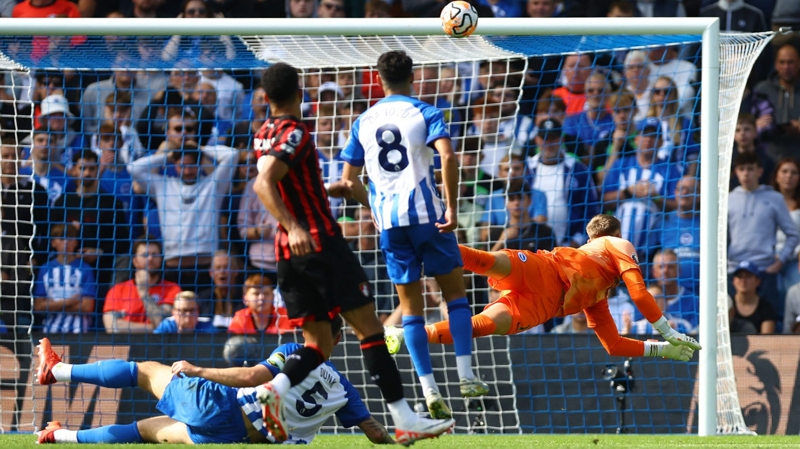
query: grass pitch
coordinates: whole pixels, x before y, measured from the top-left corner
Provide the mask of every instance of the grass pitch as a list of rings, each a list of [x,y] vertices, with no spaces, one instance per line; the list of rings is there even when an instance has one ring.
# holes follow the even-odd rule
[[[467,448],[485,449],[524,448],[528,449],[543,448],[648,448],[661,449],[684,448],[723,448],[727,449],[774,448],[800,448],[800,436],[762,436],[754,437],[740,436],[699,438],[695,436],[683,435],[672,436],[664,435],[501,435],[447,435],[435,440],[427,440],[416,443],[413,447],[422,449]],[[375,447],[364,436],[322,435],[313,440],[312,446],[323,448]],[[28,448],[35,443],[36,439],[33,435],[17,434],[13,435],[0,435],[0,448],[7,449]],[[57,449],[87,449],[87,445],[67,444],[58,444]],[[121,446],[108,444],[89,445],[90,449],[107,449]],[[242,448],[242,445],[206,445],[215,448]],[[181,445],[162,445],[158,447],[178,447]]]

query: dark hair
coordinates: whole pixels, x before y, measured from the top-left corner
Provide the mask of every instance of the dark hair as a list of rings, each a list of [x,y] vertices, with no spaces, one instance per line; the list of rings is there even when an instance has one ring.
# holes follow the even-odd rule
[[[738,115],[737,120],[737,125],[740,124],[749,124],[754,127],[756,127],[756,117],[752,114],[747,112],[743,112]]]
[[[184,0],[180,8],[181,13],[185,16],[185,12],[188,5],[192,2],[197,1],[203,3],[206,9],[206,18],[214,17],[212,8],[206,0]]]
[[[187,156],[195,158],[195,162],[199,162],[202,156],[202,153],[197,143],[193,140],[189,140],[184,142],[182,148],[178,150],[175,150],[170,153],[170,159],[172,162],[176,162]]]
[[[389,51],[380,56],[377,63],[377,68],[380,75],[386,84],[391,85],[396,85],[401,83],[410,81],[413,70],[413,60],[403,51]]]
[[[774,171],[772,175],[770,184],[776,192],[780,192],[780,189],[777,183],[777,175],[782,166],[790,163],[795,165],[799,172],[800,170],[800,163],[792,157],[787,157],[782,159],[778,162]],[[791,195],[793,200],[800,204],[800,184],[797,185]]]
[[[331,330],[332,336],[334,340],[341,334],[344,322],[341,315],[337,315],[331,319]]]
[[[135,255],[139,247],[143,245],[155,245],[159,248],[159,252],[164,252],[161,243],[156,239],[149,239],[143,236],[136,240],[134,242],[132,246],[132,254]]]
[[[631,1],[627,0],[616,0],[611,3],[608,9],[608,13],[615,9],[617,9],[621,12],[625,14],[635,14],[635,7]]]
[[[508,185],[507,192],[507,197],[525,196],[530,197],[531,193],[530,190],[522,179],[511,179]]]
[[[95,152],[90,149],[83,149],[73,154],[72,161],[75,165],[81,159],[94,161],[95,163],[99,162],[99,157]]]
[[[74,239],[79,237],[78,231],[75,227],[71,225],[63,224],[59,223],[52,226],[50,230],[50,237],[54,239],[59,239],[72,238]]]
[[[299,88],[299,77],[296,69],[290,65],[285,63],[276,63],[268,68],[264,73],[261,80],[261,85],[264,89],[268,102],[280,106],[287,105],[297,94]]]
[[[763,168],[762,163],[758,154],[754,152],[746,152],[738,154],[734,161],[734,168],[745,165],[754,164],[758,167]]]

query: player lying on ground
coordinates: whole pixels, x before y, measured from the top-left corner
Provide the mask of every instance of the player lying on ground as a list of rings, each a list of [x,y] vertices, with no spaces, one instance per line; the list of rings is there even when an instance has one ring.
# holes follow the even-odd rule
[[[275,239],[278,281],[291,323],[302,327],[306,336],[305,346],[297,350],[258,396],[265,406],[264,421],[277,440],[282,441],[288,437],[282,399],[290,388],[299,384],[322,363],[330,357],[333,348],[329,318],[337,312],[348,322],[359,340],[365,365],[371,379],[379,388],[395,424],[397,443],[408,445],[420,439],[437,437],[455,425],[454,419],[433,420],[416,416],[405,398],[402,379],[395,362],[387,350],[383,327],[376,314],[375,303],[367,277],[357,258],[345,240],[332,214],[321,174],[320,164],[313,137],[302,121],[301,103],[303,96],[297,69],[284,63],[275,63],[265,70],[261,83],[270,106],[270,116],[253,139],[259,173],[253,188],[266,208],[280,224]]]
[[[196,367],[184,361],[176,362],[171,367],[155,362],[138,363],[121,360],[110,360],[84,365],[63,364],[51,348],[49,339],[41,339],[39,347],[40,362],[36,380],[45,386],[59,381],[88,383],[110,388],[140,387],[159,399],[157,409],[166,414],[125,425],[112,425],[95,429],[74,431],[63,429],[55,421],[39,434],[38,443],[177,443],[192,444],[215,443],[263,443],[276,442],[263,423],[262,409],[256,398],[259,385],[272,379],[280,370],[288,356],[303,346],[296,343],[285,344],[275,349],[267,360],[253,367],[216,369]],[[335,414],[344,427],[358,426],[374,444],[394,444],[387,430],[371,416],[354,387],[329,361],[320,366],[300,384],[290,389],[285,399],[294,405],[286,409],[286,420],[291,430],[287,443],[310,443],[329,416]],[[340,341],[342,320],[337,316],[331,324],[335,342]]]
[[[617,218],[607,215],[597,215],[586,226],[590,241],[579,248],[559,247],[550,252],[541,250],[537,252],[510,250],[487,252],[460,246],[465,268],[478,274],[488,276],[489,285],[501,292],[501,298],[488,305],[480,314],[473,316],[473,336],[508,335],[519,333],[552,319],[584,311],[589,324],[610,355],[627,357],[642,356],[658,356],[687,362],[700,347],[695,339],[672,329],[644,284],[633,245],[628,241],[620,238],[620,223]],[[647,342],[621,337],[608,307],[608,292],[619,284],[620,279],[625,282],[629,293],[636,306],[667,342]],[[426,327],[429,343],[452,343],[448,323],[444,321]],[[397,353],[402,339],[402,332],[391,328],[387,333],[387,345],[392,353]]]
[[[476,378],[472,369],[471,310],[465,290],[458,244],[453,231],[457,228],[458,180],[458,165],[444,117],[439,109],[412,97],[413,61],[404,51],[389,51],[381,55],[377,62],[377,71],[386,96],[361,115],[353,124],[350,138],[341,155],[345,162],[341,181],[332,185],[328,193],[337,194],[337,184],[364,206],[371,207],[380,235],[381,248],[385,257],[389,276],[396,287],[400,301],[404,336],[432,418],[451,418],[452,412],[444,401],[434,378],[425,327],[424,310],[425,303],[419,281],[423,270],[427,276],[435,277],[447,304],[450,332],[453,337],[461,396],[472,397],[488,394],[489,389],[487,384]],[[435,149],[441,156],[442,172],[447,208],[437,193],[433,170]],[[360,179],[363,167],[368,171],[370,196]]]

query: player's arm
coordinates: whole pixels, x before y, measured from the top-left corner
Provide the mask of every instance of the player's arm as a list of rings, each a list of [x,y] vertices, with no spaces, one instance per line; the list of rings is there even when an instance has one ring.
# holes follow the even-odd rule
[[[656,303],[653,297],[647,289],[639,269],[629,269],[622,273],[622,278],[625,283],[631,298],[638,309],[660,334],[666,340],[673,345],[680,346],[686,346],[694,350],[702,349],[695,339],[673,329],[666,318]]]
[[[379,422],[372,417],[371,417],[358,424],[358,426],[368,439],[374,444],[396,444],[385,427]]]
[[[179,361],[172,365],[172,373],[176,375],[183,374],[188,377],[199,377],[227,386],[236,388],[251,387],[256,387],[272,380],[273,376],[269,369],[265,365],[259,364],[251,367],[213,368],[209,368],[197,367],[186,361]]]
[[[273,215],[288,234],[290,248],[293,254],[300,256],[308,253],[317,247],[309,232],[302,228],[294,216],[290,214],[277,189],[277,183],[286,176],[289,170],[289,165],[271,154],[264,157],[264,163],[260,165],[259,173],[253,187],[254,190],[269,212]]]
[[[453,149],[450,138],[439,138],[433,144],[434,148],[439,154],[441,159],[442,173],[442,182],[444,187],[447,212],[445,216],[447,220],[443,225],[437,225],[442,232],[448,232],[457,229],[458,192],[459,170],[457,158]]]
[[[648,356],[653,357],[662,357],[682,361],[687,361],[691,359],[694,351],[690,348],[685,346],[674,346],[670,343],[649,341],[645,342],[620,336],[613,318],[610,313],[607,301],[604,300],[584,310],[589,327],[594,329],[599,340],[608,353],[613,356],[632,357]]]
[[[370,207],[368,194],[366,189],[361,180],[361,175],[363,167],[352,165],[348,162],[345,161],[342,174],[342,181],[349,182],[349,186],[351,190],[350,197],[354,199],[364,206],[366,207]]]

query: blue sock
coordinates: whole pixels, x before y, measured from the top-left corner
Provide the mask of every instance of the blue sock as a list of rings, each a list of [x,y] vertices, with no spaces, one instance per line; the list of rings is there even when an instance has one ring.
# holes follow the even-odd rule
[[[77,431],[77,441],[82,444],[105,443],[115,444],[124,443],[142,443],[144,442],[138,430],[136,421],[132,423],[124,425],[118,424],[106,426],[94,429],[84,430]]]
[[[405,343],[411,357],[418,376],[423,376],[433,373],[430,357],[428,338],[425,328],[425,319],[421,316],[403,316],[402,320]]]
[[[472,322],[472,311],[469,305],[468,298],[464,297],[448,302],[447,304],[449,319],[449,326],[453,341],[456,356],[460,356],[471,355],[473,331]]]
[[[130,362],[122,360],[107,360],[89,364],[77,365],[72,365],[71,382],[82,382],[109,388],[115,388],[136,387],[138,384],[138,368],[135,362]]]

